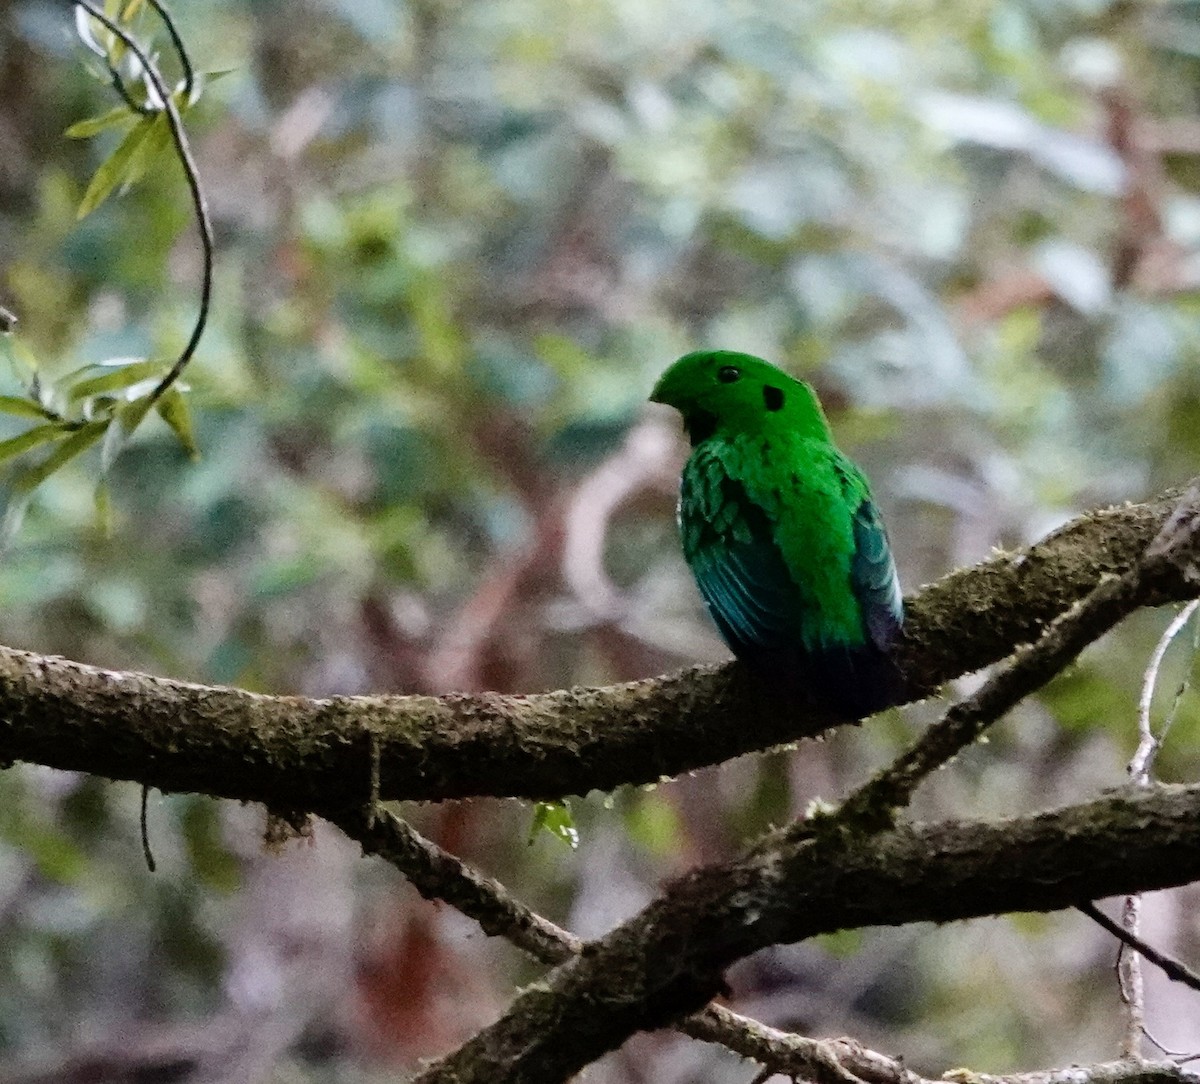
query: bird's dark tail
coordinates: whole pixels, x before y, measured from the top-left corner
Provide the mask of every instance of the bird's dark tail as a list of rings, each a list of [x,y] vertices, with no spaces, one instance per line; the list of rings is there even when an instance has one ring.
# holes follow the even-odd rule
[[[891,656],[872,644],[851,648],[831,648],[807,655],[801,663],[801,671],[806,679],[813,699],[846,718],[861,719],[895,705],[901,698],[903,686],[900,672]]]
[[[891,656],[873,644],[851,647],[832,647],[813,652],[784,651],[762,652],[744,660],[774,694],[789,699],[804,699],[820,706],[845,719],[858,720],[879,712],[899,702],[903,694],[903,677]]]

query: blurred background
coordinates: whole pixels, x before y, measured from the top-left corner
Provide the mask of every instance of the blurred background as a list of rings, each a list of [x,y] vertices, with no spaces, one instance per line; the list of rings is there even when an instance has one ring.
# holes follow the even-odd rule
[[[1196,473],[1200,443],[1200,4],[1192,0],[979,0],[973,3],[457,0],[189,0],[176,14],[199,69],[231,69],[188,118],[218,235],[216,300],[207,335],[186,377],[203,459],[191,464],[163,424],[150,420],[113,469],[111,536],[94,515],[97,463],[84,459],[46,484],[0,566],[0,642],[98,664],[275,692],[526,691],[633,679],[725,656],[679,554],[673,522],[675,479],[686,450],[675,417],[644,403],[656,375],[680,353],[704,345],[756,351],[815,383],[841,444],[872,476],[907,588],[1036,538],[1085,507],[1147,496]],[[160,872],[142,864],[136,787],[21,765],[0,775],[0,1080],[380,1082],[460,1043],[540,971],[320,824],[312,840],[266,849],[262,810],[193,796],[152,796],[148,829]],[[0,0],[0,302],[21,316],[20,341],[51,374],[115,356],[171,356],[191,330],[199,257],[181,172],[173,164],[77,224],[79,197],[113,140],[65,140],[66,126],[116,105],[111,90],[86,75],[67,4]],[[958,1064],[993,1072],[1115,1057],[1121,1020],[1110,940],[1077,913],[850,933],[758,954],[731,973],[735,1008],[807,1034],[848,1034],[934,1074]],[[732,856],[751,835],[859,782],[938,711],[932,703],[905,709],[822,743],[743,759],[660,786],[572,800],[580,847],[531,831],[532,809],[518,802],[480,801],[404,809],[424,831],[581,936],[604,932],[687,867]],[[1139,614],[923,790],[920,816],[999,815],[1063,802],[1120,782],[1134,743],[1141,672],[1169,614]],[[723,1051],[664,1033],[640,1036],[587,1073],[592,1084],[749,1081],[756,1069]],[[1151,897],[1143,930],[1163,949],[1200,958],[1195,890]],[[1160,1041],[1200,1050],[1197,998],[1150,975],[1148,1021]],[[1200,698],[1187,693],[1159,768],[1164,779],[1200,776]],[[1162,718],[1195,653],[1190,632],[1167,658],[1154,716]],[[21,393],[5,361],[0,393]]]

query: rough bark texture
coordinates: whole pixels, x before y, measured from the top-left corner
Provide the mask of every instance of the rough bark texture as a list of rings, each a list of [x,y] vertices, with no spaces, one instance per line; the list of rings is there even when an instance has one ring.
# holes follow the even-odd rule
[[[1200,785],[1116,791],[1092,802],[1034,816],[997,821],[906,825],[867,838],[836,833],[796,842],[782,837],[778,846],[730,864],[702,869],[679,880],[648,908],[521,995],[503,1018],[417,1079],[422,1084],[558,1084],[639,1030],[661,1026],[698,1009],[721,990],[721,971],[734,960],[767,945],[790,942],[846,928],[925,921],[938,922],[1016,911],[1047,911],[1130,891],[1171,887],[1200,878]]]
[[[349,697],[324,700],[265,696],[89,667],[81,664],[0,648],[0,757],[139,781],[166,791],[197,791],[295,809],[329,809],[365,801],[369,797],[373,745],[382,764],[378,797],[420,799],[497,795],[543,798],[645,782],[822,732],[839,721],[803,706],[770,704],[732,664],[600,689],[576,689],[525,696],[480,695]],[[1105,576],[1126,571],[1157,532],[1179,499],[1173,490],[1151,501],[1087,514],[1035,546],[950,575],[908,600],[909,620],[897,655],[908,680],[908,699],[927,695],[942,682],[1001,659],[1093,589]]]

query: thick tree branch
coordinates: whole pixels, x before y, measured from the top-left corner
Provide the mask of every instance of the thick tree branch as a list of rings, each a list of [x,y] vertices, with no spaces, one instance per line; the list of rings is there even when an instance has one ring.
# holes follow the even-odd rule
[[[638,1030],[662,1026],[696,1010],[720,991],[722,971],[733,961],[769,944],[795,941],[841,929],[924,921],[938,922],[1018,911],[1049,911],[1124,892],[1172,887],[1200,878],[1200,787],[1160,787],[1114,792],[1092,802],[1035,816],[998,821],[905,825],[858,839],[787,839],[730,864],[699,870],[679,880],[655,903],[520,996],[507,1015],[419,1078],[422,1084],[496,1084],[558,1084]]]
[[[448,902],[479,923],[489,935],[502,937],[542,963],[557,964],[580,954],[583,942],[517,901],[499,884],[445,851],[389,811],[381,809],[373,813],[360,810],[344,811],[335,822],[368,853],[381,857],[399,869],[425,898]],[[718,1044],[774,1070],[817,1084],[932,1084],[897,1061],[848,1038],[815,1039],[775,1029],[716,1004],[711,1004],[676,1023],[676,1029],[696,1039]],[[976,1074],[956,1076],[958,1084],[1177,1084],[1194,1078],[1173,1063],[1125,1062],[999,1076]],[[1090,914],[1091,903],[1080,907]]]
[[[502,937],[541,963],[556,965],[581,954],[584,942],[514,899],[500,883],[485,876],[435,844],[385,808],[369,813],[355,808],[335,815],[334,822],[369,854],[377,855],[397,867],[424,898],[447,902],[477,922],[488,935]],[[899,1064],[845,1040],[843,1049],[825,1041],[780,1032],[714,1003],[677,1023],[678,1029],[693,1038],[722,1045],[747,1058],[800,1073],[817,1084],[853,1084],[862,1067],[870,1066],[877,1084],[922,1084],[915,1074],[906,1074]],[[896,1075],[884,1078],[888,1066],[894,1066]]]
[[[652,780],[819,733],[838,721],[805,706],[774,704],[733,665],[693,669],[669,676],[599,689],[576,689],[526,696],[477,695],[308,698],[274,697],[114,671],[0,648],[0,757],[142,782],[165,791],[196,791],[294,809],[327,809],[364,802],[370,790],[373,745],[380,751],[380,798],[436,799],[486,794],[546,798]],[[908,600],[909,620],[897,655],[909,682],[908,698],[927,695],[941,682],[993,662],[1039,635],[1044,625],[1089,593],[1102,579],[1130,568],[1176,506],[1180,493],[1173,490],[1150,502],[1089,513],[1033,547],[950,575]],[[1189,597],[1195,589],[1178,576],[1165,575],[1148,587],[1146,603]]]

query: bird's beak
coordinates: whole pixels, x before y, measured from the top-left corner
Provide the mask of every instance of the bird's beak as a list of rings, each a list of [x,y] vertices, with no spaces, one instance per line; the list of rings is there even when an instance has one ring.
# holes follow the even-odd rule
[[[665,378],[660,378],[656,383],[649,396],[649,401],[670,406],[674,405],[669,398],[669,389],[665,386],[667,382]]]

